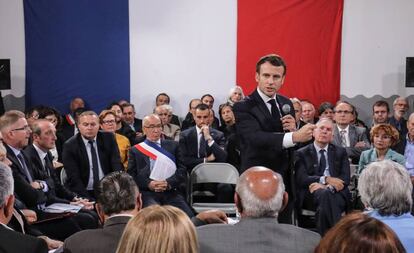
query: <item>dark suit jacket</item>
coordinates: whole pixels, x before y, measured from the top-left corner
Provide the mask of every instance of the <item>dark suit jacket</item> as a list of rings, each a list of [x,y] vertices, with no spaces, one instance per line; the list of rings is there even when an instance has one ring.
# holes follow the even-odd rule
[[[231,252],[238,253],[265,252],[289,252],[304,253],[313,252],[320,239],[320,235],[314,232],[291,225],[283,224],[279,224],[276,218],[265,218],[242,218],[239,223],[234,225],[224,224],[213,224],[197,227],[197,231],[200,248],[200,253],[227,253]]]
[[[142,120],[137,118],[134,118],[134,121],[133,125],[136,133],[137,132],[142,132],[140,133],[144,132],[142,130]]]
[[[362,151],[367,150],[370,148],[370,142],[368,138],[367,139],[366,129],[361,127],[358,127],[353,125],[349,125],[349,132],[348,134],[350,142],[350,147],[345,148],[349,158],[351,158],[354,164],[358,164],[359,159],[362,152]],[[341,146],[341,138],[340,133],[337,126],[335,124],[334,129],[334,135],[333,144],[338,145],[336,146]],[[356,148],[354,147],[356,143],[362,141],[366,144],[366,148]]]
[[[198,158],[198,138],[197,133],[196,126],[195,126],[181,132],[179,142],[181,152],[182,156],[182,160],[187,168],[190,172],[195,166],[203,162],[205,158]],[[227,153],[224,149],[225,145],[225,141],[224,134],[221,132],[210,127],[210,134],[214,141],[213,145],[211,147],[207,147],[207,156],[214,154],[215,158],[215,162],[226,162],[227,157]]]
[[[310,184],[315,182],[319,182],[320,178],[323,175],[318,174],[318,165],[319,163],[317,154],[313,143],[312,143],[296,151],[295,169],[298,194],[299,198],[297,203],[300,208],[302,206],[302,202]],[[328,159],[330,176],[342,179],[345,183],[345,187],[339,193],[344,195],[345,199],[349,199],[349,192],[348,187],[350,180],[350,167],[348,158],[345,148],[331,144],[328,145]]]
[[[48,253],[48,248],[46,243],[44,240],[34,237],[16,232],[4,227],[3,225],[0,225],[0,252],[3,253],[44,253]]]
[[[39,204],[45,203],[47,201],[47,197],[45,193],[41,190],[37,190],[32,187],[18,159],[8,145],[5,145],[7,152],[7,157],[12,163],[11,168],[13,173],[14,183],[14,189],[16,198],[20,200],[25,206],[25,208],[35,208]],[[31,165],[30,161],[27,159],[26,155],[22,152],[24,158],[30,174],[33,180],[35,177],[34,172]]]
[[[129,152],[128,169],[128,173],[133,177],[137,184],[140,190],[149,191],[148,186],[151,180],[149,177],[151,173],[150,168],[150,160],[147,156],[142,153],[135,147],[131,147]],[[177,169],[174,175],[173,175],[166,180],[173,190],[178,187],[180,183],[184,182],[186,175],[186,169],[184,165],[181,160],[180,150],[177,142],[170,140],[161,140],[161,147],[166,150],[176,158],[176,165]]]
[[[72,192],[62,185],[57,174],[55,170],[52,166],[52,156],[50,152],[47,153],[48,164],[46,164],[46,168],[44,168],[41,159],[38,154],[33,144],[28,146],[24,150],[24,152],[30,161],[34,171],[36,171],[35,175],[35,179],[40,180],[44,180],[48,184],[49,190],[47,194],[48,199],[47,204],[56,203],[65,203],[69,204],[70,202],[77,195],[73,192]],[[45,170],[47,168],[48,172]]]
[[[87,151],[80,133],[69,139],[64,145],[63,152],[63,159],[64,167],[68,177],[67,184],[70,190],[84,197],[90,197],[86,190],[89,178],[90,169]],[[97,144],[100,162],[102,169],[104,175],[114,171],[122,170],[123,167],[121,163],[118,147],[115,138],[114,134],[105,132],[98,132],[96,140],[97,140]]]
[[[88,230],[81,231],[71,236],[65,240],[64,245],[64,253],[112,253],[116,252],[118,244],[126,225],[131,218],[128,216],[118,216],[116,217],[112,217],[105,221],[103,228]]]
[[[283,139],[285,135],[279,115],[272,116],[269,110],[256,89],[252,94],[241,101],[235,104],[233,109],[236,120],[236,129],[240,139],[241,155],[241,172],[253,166],[265,166],[279,173],[284,177],[289,164],[288,153],[287,149],[283,148]],[[276,98],[280,108],[287,104],[291,107],[290,113],[294,118],[294,110],[291,101],[287,98],[278,94]]]

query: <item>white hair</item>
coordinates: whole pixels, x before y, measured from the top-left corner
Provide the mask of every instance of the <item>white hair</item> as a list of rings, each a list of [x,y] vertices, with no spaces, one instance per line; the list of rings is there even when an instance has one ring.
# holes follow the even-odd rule
[[[246,216],[251,217],[277,217],[283,203],[283,195],[285,191],[285,187],[283,181],[283,179],[279,173],[273,172],[278,178],[278,188],[274,196],[267,200],[263,200],[257,197],[255,193],[251,191],[249,186],[247,186],[248,183],[246,179],[246,176],[242,174],[238,180],[235,191],[236,191],[240,198],[241,203],[243,207],[243,212]]]
[[[358,189],[361,196],[361,201],[368,207],[375,209],[383,216],[395,215],[399,216],[410,211],[412,206],[412,192],[413,186],[408,172],[403,166],[390,160],[382,160],[384,161],[374,162],[368,165],[366,169],[364,169],[359,178]]]
[[[0,163],[0,207],[3,207],[8,196],[13,195],[14,189],[14,182],[11,170],[7,165],[1,162]]]

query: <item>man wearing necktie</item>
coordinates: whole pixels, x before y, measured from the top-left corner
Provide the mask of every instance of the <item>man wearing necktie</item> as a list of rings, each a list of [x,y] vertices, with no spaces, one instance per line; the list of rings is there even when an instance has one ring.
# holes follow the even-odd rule
[[[128,168],[127,172],[130,174],[137,184],[141,192],[142,196],[143,208],[154,204],[163,205],[171,205],[181,209],[190,217],[194,216],[192,212],[178,188],[181,184],[185,182],[186,176],[186,169],[181,160],[180,150],[177,142],[165,139],[161,139],[162,129],[162,125],[159,116],[155,114],[147,115],[143,120],[143,131],[146,137],[145,141],[136,145],[131,148],[129,153]]]
[[[322,236],[330,228],[341,218],[341,214],[346,210],[350,197],[350,193],[348,189],[350,178],[350,166],[346,150],[342,147],[330,144],[333,137],[333,131],[334,127],[333,122],[329,119],[323,117],[316,125],[314,132],[315,142],[297,150],[295,164],[297,188],[298,193],[297,206],[300,211],[303,208],[316,210],[316,223],[318,231]]]
[[[236,130],[240,139],[241,155],[241,172],[253,166],[263,166],[271,169],[282,175],[289,195],[289,203],[286,209],[279,214],[279,221],[285,223],[292,223],[293,197],[292,182],[293,180],[291,148],[295,147],[298,143],[303,143],[309,141],[312,137],[313,124],[308,124],[297,130],[294,115],[294,108],[290,100],[278,93],[284,82],[286,75],[286,65],[283,59],[279,55],[271,54],[262,57],[256,64],[256,70],[255,79],[257,83],[257,88],[247,97],[243,100],[235,104],[233,110],[236,120]]]
[[[79,133],[69,139],[63,146],[63,162],[65,170],[67,174],[67,182],[66,184],[71,191],[75,192],[78,196],[90,199],[94,199],[94,189],[102,177],[111,172],[123,169],[120,158],[118,147],[113,133],[99,131],[99,117],[94,111],[86,111],[79,115],[77,124],[79,129]]]

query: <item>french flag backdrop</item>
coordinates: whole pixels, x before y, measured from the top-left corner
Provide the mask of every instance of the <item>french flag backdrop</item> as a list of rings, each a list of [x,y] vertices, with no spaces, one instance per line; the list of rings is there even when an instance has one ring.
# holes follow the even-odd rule
[[[41,104],[53,105],[61,111],[66,113],[69,100],[76,96],[84,97],[90,107],[98,112],[113,100],[126,99],[135,104],[141,117],[152,111],[156,93],[165,92],[171,96],[174,111],[182,117],[186,113],[189,99],[209,93],[216,97],[216,105],[225,101],[230,88],[237,84],[243,87],[247,94],[254,90],[256,84],[254,79],[256,62],[263,55],[273,53],[281,55],[288,65],[286,81],[280,92],[286,96],[309,100],[317,104],[323,101],[334,102],[339,99],[343,0],[288,0],[265,0],[261,1],[247,0],[218,0],[202,1],[180,0],[171,1],[157,0],[101,0],[97,1],[74,0],[68,1],[24,0],[25,45],[26,51],[26,107]]]

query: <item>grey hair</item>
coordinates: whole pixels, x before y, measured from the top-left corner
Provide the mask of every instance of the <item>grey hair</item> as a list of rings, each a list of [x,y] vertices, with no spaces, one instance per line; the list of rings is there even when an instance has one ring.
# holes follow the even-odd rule
[[[361,201],[368,207],[375,209],[383,216],[396,215],[398,216],[411,211],[412,203],[412,192],[413,186],[408,172],[403,166],[390,160],[382,160],[384,161],[374,162],[368,165],[366,169],[360,175],[358,187],[361,197]]]
[[[0,207],[3,207],[8,196],[13,195],[14,189],[14,182],[11,170],[7,165],[1,162],[0,163]]]
[[[283,179],[279,173],[273,172],[278,178],[278,188],[275,195],[271,198],[267,200],[262,200],[256,196],[254,192],[251,191],[247,184],[246,176],[242,174],[238,180],[235,191],[236,191],[240,198],[241,203],[243,207],[243,212],[246,216],[251,217],[277,217],[283,203],[283,195],[285,191],[285,186],[283,182]]]
[[[301,104],[299,105],[302,106],[301,103],[301,102],[298,98],[294,97],[295,98],[290,98],[290,99],[293,105],[295,103]]]

